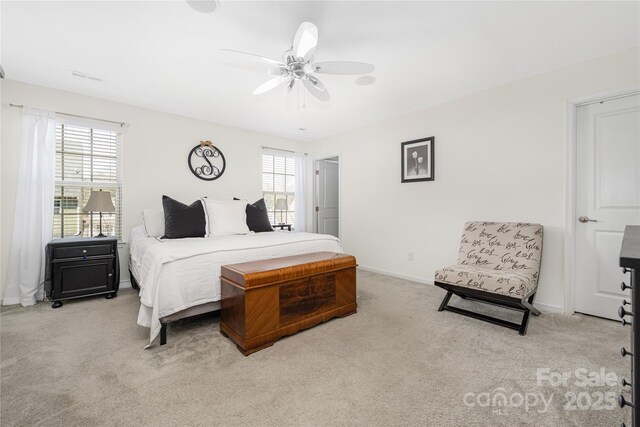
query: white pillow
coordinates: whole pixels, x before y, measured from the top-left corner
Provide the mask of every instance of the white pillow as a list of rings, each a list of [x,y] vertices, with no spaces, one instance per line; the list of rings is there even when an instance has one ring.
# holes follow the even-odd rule
[[[207,199],[206,196],[200,198],[202,205],[205,218],[205,236],[203,237],[210,237],[209,216],[207,210],[206,203],[205,203]]]
[[[164,214],[163,210],[150,209],[146,209],[142,211],[143,223],[145,231],[146,237],[160,237],[164,236],[165,232],[165,227]]]
[[[202,200],[205,207],[208,221],[208,233],[207,237],[211,237],[242,234],[249,234],[250,231],[246,223],[246,210],[247,200],[215,200],[204,198]]]

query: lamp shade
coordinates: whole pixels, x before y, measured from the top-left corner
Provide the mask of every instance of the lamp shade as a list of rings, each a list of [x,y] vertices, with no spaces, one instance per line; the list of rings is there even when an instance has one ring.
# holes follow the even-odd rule
[[[110,191],[92,191],[89,200],[82,211],[86,212],[115,212],[115,208],[112,202],[111,195]]]
[[[275,208],[277,210],[288,210],[288,204],[286,199],[282,198],[276,201]]]

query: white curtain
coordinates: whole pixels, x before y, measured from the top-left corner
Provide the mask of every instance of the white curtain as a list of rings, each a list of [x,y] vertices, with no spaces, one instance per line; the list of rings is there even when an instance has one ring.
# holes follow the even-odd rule
[[[296,153],[295,158],[295,231],[302,232],[306,230],[306,219],[307,221],[306,209],[307,205],[306,200],[306,156],[302,153]]]
[[[52,237],[55,178],[55,113],[38,110],[23,108],[22,138],[12,240],[6,289],[2,305],[19,304],[26,306],[35,304],[37,298],[42,300],[43,294],[41,286],[44,280],[44,248]]]

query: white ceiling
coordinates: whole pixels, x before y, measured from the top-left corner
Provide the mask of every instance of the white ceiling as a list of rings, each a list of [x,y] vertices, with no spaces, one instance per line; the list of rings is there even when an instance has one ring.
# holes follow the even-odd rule
[[[491,87],[634,46],[640,45],[639,2],[311,2],[222,2],[213,14],[196,13],[184,1],[80,2],[1,2],[1,62],[7,78],[301,140],[315,140]],[[319,42],[315,60],[350,60],[374,63],[377,82],[371,86],[359,86],[354,83],[356,76],[321,76],[333,98],[325,104],[306,96],[306,108],[298,107],[298,97],[279,90],[257,97],[250,95],[253,89],[269,78],[265,70],[237,65],[220,48],[246,51],[280,59],[300,23],[308,19],[319,27]],[[104,79],[103,83],[72,77],[69,70],[78,70]]]

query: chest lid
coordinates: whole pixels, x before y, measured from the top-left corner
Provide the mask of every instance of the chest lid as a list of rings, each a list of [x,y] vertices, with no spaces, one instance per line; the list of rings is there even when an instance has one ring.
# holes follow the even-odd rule
[[[317,252],[313,253],[242,263],[221,266],[221,277],[230,281],[246,289],[263,285],[280,282],[350,268],[356,268],[356,259],[350,255],[331,252]]]

